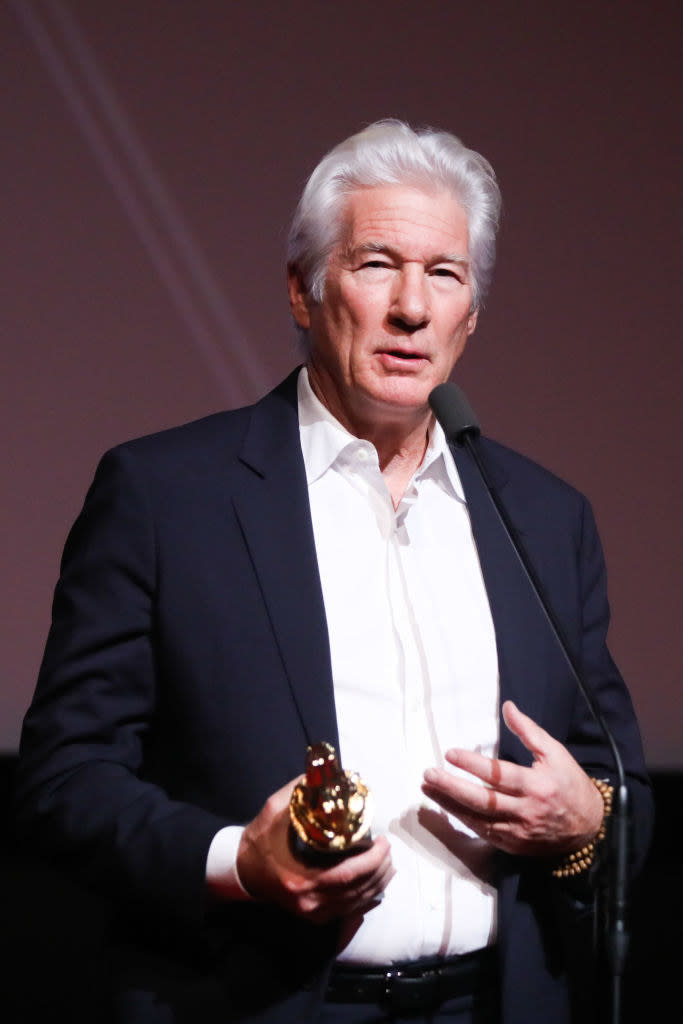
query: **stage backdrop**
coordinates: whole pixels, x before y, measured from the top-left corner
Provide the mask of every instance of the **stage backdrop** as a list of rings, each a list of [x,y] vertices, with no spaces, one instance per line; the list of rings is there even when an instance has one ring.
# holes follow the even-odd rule
[[[499,175],[505,206],[494,291],[457,373],[488,433],[519,448],[585,490],[592,499],[607,552],[613,611],[612,648],[631,685],[652,767],[681,767],[681,522],[683,510],[680,458],[683,383],[680,334],[681,231],[680,14],[675,2],[446,4],[442,2],[258,2],[142,0],[5,0],[0,6],[0,175],[2,367],[2,555],[0,751],[14,751],[43,648],[61,547],[103,450],[121,440],[256,398],[298,361],[284,290],[283,252],[288,222],[304,179],[320,155],[340,138],[384,115],[451,129],[490,158]]]

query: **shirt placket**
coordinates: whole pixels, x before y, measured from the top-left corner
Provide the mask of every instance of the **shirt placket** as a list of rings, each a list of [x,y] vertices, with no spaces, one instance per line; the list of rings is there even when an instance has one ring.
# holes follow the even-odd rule
[[[420,786],[425,767],[442,761],[442,754],[435,742],[435,735],[429,724],[430,678],[425,642],[414,599],[417,582],[412,571],[412,553],[409,534],[409,511],[417,496],[417,491],[413,490],[410,501],[396,511],[391,508],[391,522],[387,534],[387,575],[392,616],[397,645],[401,652],[401,681],[403,697],[403,723],[405,750],[413,786],[411,801],[416,808],[425,803]],[[415,853],[415,869],[420,901],[422,929],[421,942],[427,948],[442,947],[448,938],[446,934],[450,911],[450,887],[447,875],[428,869],[424,858]]]

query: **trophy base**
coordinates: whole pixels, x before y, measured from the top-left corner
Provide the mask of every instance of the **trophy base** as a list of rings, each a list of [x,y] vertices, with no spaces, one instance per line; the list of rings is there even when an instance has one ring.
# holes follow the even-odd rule
[[[373,842],[371,834],[367,833],[354,844],[348,845],[345,849],[323,848],[306,843],[292,826],[289,831],[289,842],[291,851],[297,859],[313,867],[331,867],[350,856],[354,856],[370,848]]]

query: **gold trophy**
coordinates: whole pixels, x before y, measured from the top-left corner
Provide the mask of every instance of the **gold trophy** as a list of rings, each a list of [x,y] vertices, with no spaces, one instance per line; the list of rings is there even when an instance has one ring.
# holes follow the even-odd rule
[[[305,777],[294,788],[289,807],[293,836],[293,847],[297,855],[320,864],[357,852],[371,845],[370,827],[374,805],[372,795],[358,774],[342,770],[336,750],[328,742],[319,742],[307,748]]]

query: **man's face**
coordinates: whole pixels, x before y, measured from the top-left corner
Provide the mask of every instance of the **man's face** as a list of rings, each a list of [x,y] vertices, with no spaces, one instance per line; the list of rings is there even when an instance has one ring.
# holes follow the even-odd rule
[[[435,386],[447,380],[476,324],[477,314],[470,311],[472,297],[466,216],[460,204],[447,192],[427,193],[408,186],[385,186],[359,190],[350,196],[340,242],[329,259],[323,302],[317,304],[304,291],[299,276],[290,273],[290,298],[296,322],[310,331],[309,373],[313,388],[332,413],[354,433],[363,436],[380,426],[409,428],[428,414],[428,395]]]

